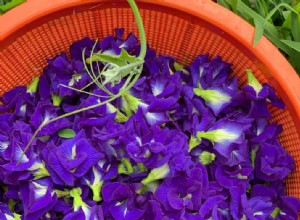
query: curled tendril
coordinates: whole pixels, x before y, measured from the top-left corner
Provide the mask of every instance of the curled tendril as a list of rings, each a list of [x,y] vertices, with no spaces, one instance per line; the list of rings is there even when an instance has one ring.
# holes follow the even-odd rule
[[[94,52],[96,44],[93,47],[91,52],[90,63],[89,61],[91,72],[89,70],[86,63],[85,54],[85,48],[83,51],[82,56],[84,65],[87,72],[93,81],[87,85],[79,90],[65,85],[60,85],[67,88],[80,92],[86,93],[92,95],[96,95],[83,90],[94,84],[98,85],[97,86],[108,94],[106,101],[85,107],[59,116],[51,119],[44,123],[42,123],[34,133],[30,140],[27,144],[24,150],[17,163],[18,166],[22,158],[31,145],[34,140],[43,127],[60,119],[83,112],[88,110],[93,109],[111,102],[116,99],[120,97],[127,92],[135,83],[139,78],[141,74],[143,67],[144,60],[146,53],[147,46],[146,37],[143,24],[142,19],[137,6],[134,0],[127,0],[134,14],[138,27],[140,38],[141,49],[137,61],[124,66],[117,66],[107,63],[101,72],[99,66],[97,62],[98,72],[98,77],[95,73],[92,65]],[[117,94],[111,93],[106,87],[102,80],[102,76],[108,71],[115,76],[122,77],[122,72],[129,71],[129,73],[124,84]]]

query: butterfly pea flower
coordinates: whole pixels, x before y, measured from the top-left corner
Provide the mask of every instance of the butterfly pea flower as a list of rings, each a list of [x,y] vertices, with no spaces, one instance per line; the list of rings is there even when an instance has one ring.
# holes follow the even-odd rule
[[[54,193],[53,188],[52,190],[53,185],[50,180],[51,179],[42,179],[44,180],[33,181],[27,184],[23,184],[21,187],[21,196],[23,203],[24,213],[23,215],[24,219],[28,219],[32,220],[39,219],[43,216],[56,204],[57,200],[56,194]]]
[[[116,28],[115,30],[116,36],[109,36],[104,38],[100,43],[100,50],[107,54],[119,55],[121,53],[121,49],[124,49],[128,51],[132,51],[134,49],[138,42],[138,39],[133,34],[129,34],[127,38],[124,41],[123,39],[124,29],[122,28]]]
[[[180,75],[177,73],[170,75],[170,73],[166,74],[160,73],[158,73],[153,76],[152,76],[148,79],[151,89],[152,94],[156,97],[160,99],[163,98],[173,97],[177,99],[178,99],[181,92],[182,86],[180,79]]]
[[[223,156],[227,158],[228,158],[234,154],[238,152],[236,151],[229,146],[234,143],[239,144],[240,144],[244,141],[245,137],[244,136],[244,131],[248,129],[251,125],[251,124],[241,122],[236,120],[232,120],[227,118],[225,118],[218,120],[209,130],[205,131],[198,131],[196,135],[199,140],[203,138],[208,140],[212,142],[213,144],[214,149]]]
[[[1,97],[2,105],[0,105],[0,113],[4,113],[8,111],[13,110],[13,114],[18,118],[24,120],[25,120],[31,116],[34,110],[36,104],[38,100],[38,96],[35,96],[35,91],[37,91],[33,88],[29,91],[26,87],[22,86],[19,86],[14,88],[14,89],[7,92]]]
[[[200,78],[202,78],[203,77],[204,69],[208,67],[209,65],[209,61],[208,56],[210,55],[206,54],[205,55],[201,55],[195,58],[195,59],[188,68],[191,75],[192,82],[191,80],[190,85],[195,88],[198,87],[198,86],[200,82]]]
[[[30,171],[28,170],[35,162],[35,156],[33,152],[31,151],[24,152],[25,145],[18,140],[16,139],[12,139],[10,146],[7,150],[9,150],[11,156],[9,161],[6,161],[6,163],[2,165],[2,169],[4,176],[4,182],[8,184],[16,184],[20,181],[25,180],[30,178]]]
[[[103,158],[103,154],[97,150],[85,139],[79,136],[75,137],[64,142],[58,147],[51,149],[48,155],[46,160],[47,168],[49,172],[51,177],[56,184],[60,184],[64,183],[71,186],[73,185],[75,180],[85,175],[89,170],[94,165],[102,158]]]
[[[202,203],[201,198],[202,190],[204,190],[203,184],[202,173],[204,171],[196,167],[191,170],[191,176],[189,177],[184,174],[178,176],[171,179],[165,179],[155,192],[155,197],[163,206],[166,211],[173,212],[180,212],[185,210],[189,210],[192,212],[197,212],[200,208]]]
[[[274,89],[269,85],[267,84],[260,84],[259,82],[253,74],[251,70],[247,70],[248,85],[242,87],[242,88],[245,93],[248,100],[250,100],[251,104],[249,111],[249,115],[252,117],[257,118],[263,117],[267,118],[271,117],[271,115],[267,107],[267,103],[269,103],[274,106],[280,108],[284,109],[285,107],[284,103],[281,100],[275,93]]]
[[[199,214],[202,218],[207,219],[211,219],[213,209],[215,212],[214,208],[218,206],[218,204],[222,203],[225,199],[225,197],[221,195],[217,195],[219,196],[214,196],[210,198],[207,199],[201,206],[199,210]]]
[[[37,130],[40,125],[48,123],[51,119],[57,117],[60,113],[61,115],[60,110],[59,108],[52,105],[51,103],[47,102],[39,102],[30,120],[30,124]],[[70,127],[71,126],[71,122],[67,119],[65,117],[54,122],[44,126],[40,132],[39,132],[38,136],[51,135],[64,128]]]
[[[143,206],[144,211],[145,209],[145,214],[144,216],[145,220],[159,220],[163,219],[163,213],[162,208],[160,203],[152,198],[152,199],[147,200],[147,201]]]
[[[72,60],[82,61],[82,57],[83,49],[85,53],[84,52],[85,57],[90,57],[92,49],[93,49],[94,46],[94,52],[97,52],[102,49],[100,47],[100,42],[96,42],[88,37],[86,37],[82,39],[73,43],[70,47],[69,49]]]
[[[278,125],[275,123],[270,123],[265,119],[260,119],[262,118],[258,119],[254,122],[255,127],[252,132],[251,135],[253,135],[253,139],[252,137],[251,140],[253,142],[259,143],[263,142],[274,143],[278,138],[278,137],[282,130],[282,126]]]
[[[230,64],[225,62],[218,56],[211,60],[209,60],[208,56],[210,55],[206,54],[205,55],[201,55],[197,57],[189,67],[189,70],[191,74],[192,78],[192,86],[197,88],[200,82],[202,88],[206,89],[211,86],[216,85],[214,86],[222,85],[227,78],[230,73],[232,72]]]
[[[129,185],[128,185],[124,183],[115,182],[113,183],[108,183],[103,186],[102,193],[104,203],[103,206],[107,205],[108,209],[108,213],[105,213],[111,215],[114,219],[127,220],[136,220],[141,219],[145,212],[145,211],[137,207],[133,192]]]
[[[246,207],[243,207],[244,212],[246,216],[249,220],[258,220],[271,219],[272,215],[274,216],[275,215],[271,213],[275,210],[272,200],[268,197],[258,196],[256,197],[251,198],[246,202]]]
[[[192,160],[192,159],[189,155],[185,155],[185,154],[181,152],[181,153],[174,154],[174,156],[170,159],[169,163],[171,176],[175,176],[178,172],[184,172],[188,175],[191,175],[191,169],[195,164]]]
[[[161,165],[169,159],[169,158],[166,146],[157,138],[153,137],[154,138],[147,141],[148,140],[142,140],[144,139],[137,136],[135,141],[131,142],[127,144],[126,149],[130,158],[137,163],[141,163],[150,168],[156,167]],[[159,132],[158,135],[160,135]]]
[[[194,91],[195,95],[201,97],[205,102],[208,107],[213,111],[216,116],[220,114],[219,113],[231,103],[232,95],[234,94],[230,94],[227,90],[226,92],[222,87],[211,87],[207,89],[199,88],[194,88]]]
[[[50,94],[55,94],[62,97],[67,96],[72,96],[76,94],[74,91],[64,86],[74,87],[79,89],[86,85],[89,79],[88,74],[84,70],[84,65],[81,61],[73,60],[75,61],[70,61],[65,53],[63,53],[51,59],[48,59],[48,66],[45,68],[44,73],[48,79],[43,79],[43,84],[49,83],[51,85],[50,90]],[[44,97],[47,97],[47,94],[42,93]]]
[[[246,189],[249,185],[249,180],[253,179],[253,168],[250,163],[246,162],[241,163],[235,166],[220,165],[216,167],[215,174],[214,174],[216,179],[220,185],[226,188],[230,188],[237,185],[242,184]]]
[[[278,180],[276,181],[271,183],[267,185],[268,184],[257,184],[252,187],[250,193],[251,198],[263,197],[266,200],[270,201],[272,203],[271,212],[269,209],[268,215],[269,213],[269,218],[267,219],[297,219],[298,213],[300,209],[300,205],[299,200],[295,199],[294,197],[290,197],[285,195],[285,189],[283,185],[282,180]]]
[[[294,162],[292,158],[280,145],[276,144],[274,145],[266,143],[261,143],[256,155],[255,164],[256,177],[262,180],[269,181],[282,180],[287,177],[288,174],[290,174],[294,167]]]

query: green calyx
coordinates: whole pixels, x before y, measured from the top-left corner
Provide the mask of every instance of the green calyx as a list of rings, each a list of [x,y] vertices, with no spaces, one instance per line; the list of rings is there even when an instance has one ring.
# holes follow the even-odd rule
[[[4,214],[7,220],[21,220],[21,215],[17,214],[18,213],[13,213],[13,216],[6,214]]]
[[[139,172],[146,172],[147,170],[146,166],[145,165],[141,163],[137,163],[137,166],[139,170]]]
[[[117,112],[116,113],[115,121],[119,123],[125,123],[128,119],[129,118],[125,115],[118,109],[111,104],[109,103],[107,103],[107,107],[109,112],[113,113]]]
[[[38,88],[39,80],[40,80],[39,77],[34,77],[30,85],[27,86],[27,93],[34,93],[36,92]]]
[[[219,92],[221,91],[215,90],[204,90],[201,88],[194,88],[194,91],[195,95],[202,97],[205,101],[211,103],[213,105],[217,105],[221,103],[228,102],[232,99],[231,98],[229,95]]]
[[[81,196],[82,192],[81,188],[77,187],[79,188],[75,188],[71,190],[70,191],[70,195],[73,199],[73,207],[75,211],[76,211],[82,207],[88,207],[88,205],[82,200]]]
[[[197,132],[197,137],[200,141],[203,137],[204,138],[214,143],[215,142],[221,143],[219,142],[234,140],[238,138],[238,135],[233,133],[231,133],[224,129],[217,129],[215,130],[204,132]]]
[[[104,181],[102,180],[102,176],[100,172],[96,169],[98,168],[93,167],[92,170],[93,170],[94,178],[93,183],[92,183],[88,180],[86,180],[87,183],[91,189],[93,193],[93,200],[97,202],[98,202],[102,201],[101,192]]]
[[[103,184],[103,181],[101,181],[99,182],[94,184],[90,186],[91,189],[93,193],[93,200],[97,202],[98,202],[102,201],[101,192]]]
[[[142,181],[143,184],[146,185],[154,181],[161,179],[163,179],[169,175],[170,171],[168,164],[167,163],[165,164],[160,167],[152,169],[147,177],[144,179]]]
[[[14,212],[15,207],[16,203],[16,201],[12,199],[9,199],[8,203],[8,207],[11,212]]]
[[[63,97],[59,96],[60,95],[53,94],[52,97],[52,101],[54,106],[60,106],[60,105],[62,101]]]
[[[279,207],[276,207],[272,212],[270,215],[272,218],[276,219],[280,213],[280,211],[281,211]]]
[[[189,152],[200,144],[200,143],[199,139],[193,136],[191,136],[189,142]]]
[[[246,70],[247,77],[248,81],[248,85],[252,87],[255,91],[257,95],[261,90],[262,88],[262,86],[253,74],[252,71],[248,69],[249,70]]]
[[[123,94],[122,99],[122,108],[126,114],[128,118],[130,116],[137,111],[138,107],[138,105],[140,101],[139,99],[133,96],[128,93],[124,93],[126,94]]]
[[[214,153],[206,152],[208,151],[203,151],[199,157],[200,161],[203,165],[208,165],[210,164],[215,160],[216,156]]]
[[[70,191],[65,189],[64,191],[58,190],[54,190],[58,198],[69,198],[70,196]]]
[[[251,159],[251,163],[254,168],[255,166],[255,162],[256,156],[258,149],[258,147],[257,147],[253,149],[252,148],[250,157]]]
[[[141,188],[136,191],[136,193],[140,194],[141,195],[147,193],[145,192],[150,192],[154,193],[157,189],[159,186],[160,185],[158,181],[154,181],[147,184],[148,185],[143,185]]]
[[[34,180],[40,179],[45,177],[50,176],[50,175],[47,169],[46,169],[44,161],[40,162],[38,162],[32,165],[29,169],[31,171],[33,171]]]
[[[118,174],[124,174],[128,175],[132,173],[133,173],[134,170],[132,165],[129,159],[130,158],[123,158],[121,161],[121,162],[118,167]]]

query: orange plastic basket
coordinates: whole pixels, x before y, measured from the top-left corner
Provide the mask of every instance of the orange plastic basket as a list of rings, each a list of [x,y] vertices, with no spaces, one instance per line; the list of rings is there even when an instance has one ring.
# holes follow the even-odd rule
[[[282,55],[267,39],[263,38],[255,48],[252,47],[252,42],[254,30],[250,25],[229,11],[208,0],[140,0],[138,2],[144,22],[148,43],[160,53],[174,55],[184,62],[191,62],[197,54],[208,53],[212,56],[220,55],[227,61],[233,64],[234,73],[239,77],[241,86],[246,82],[245,69],[250,68],[258,78],[260,82],[269,82],[275,89],[286,104],[286,110],[271,108],[274,117],[273,120],[283,124],[284,130],[280,137],[281,143],[296,160],[296,169],[286,183],[289,195],[300,198],[300,81],[298,76]],[[138,34],[133,15],[126,1],[96,0],[27,0],[27,2],[0,17],[0,95],[6,91],[17,85],[29,83],[33,76],[41,74],[47,57],[51,57],[62,51],[67,51],[70,44],[75,41],[87,36],[100,39],[112,33],[116,27],[124,27],[127,32]]]

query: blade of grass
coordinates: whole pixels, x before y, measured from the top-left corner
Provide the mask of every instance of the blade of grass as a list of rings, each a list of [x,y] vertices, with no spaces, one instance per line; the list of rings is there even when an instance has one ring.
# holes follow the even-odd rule
[[[289,40],[281,40],[281,41],[290,47],[299,52],[300,52],[300,42],[293,41]],[[300,62],[299,60],[298,62]]]

